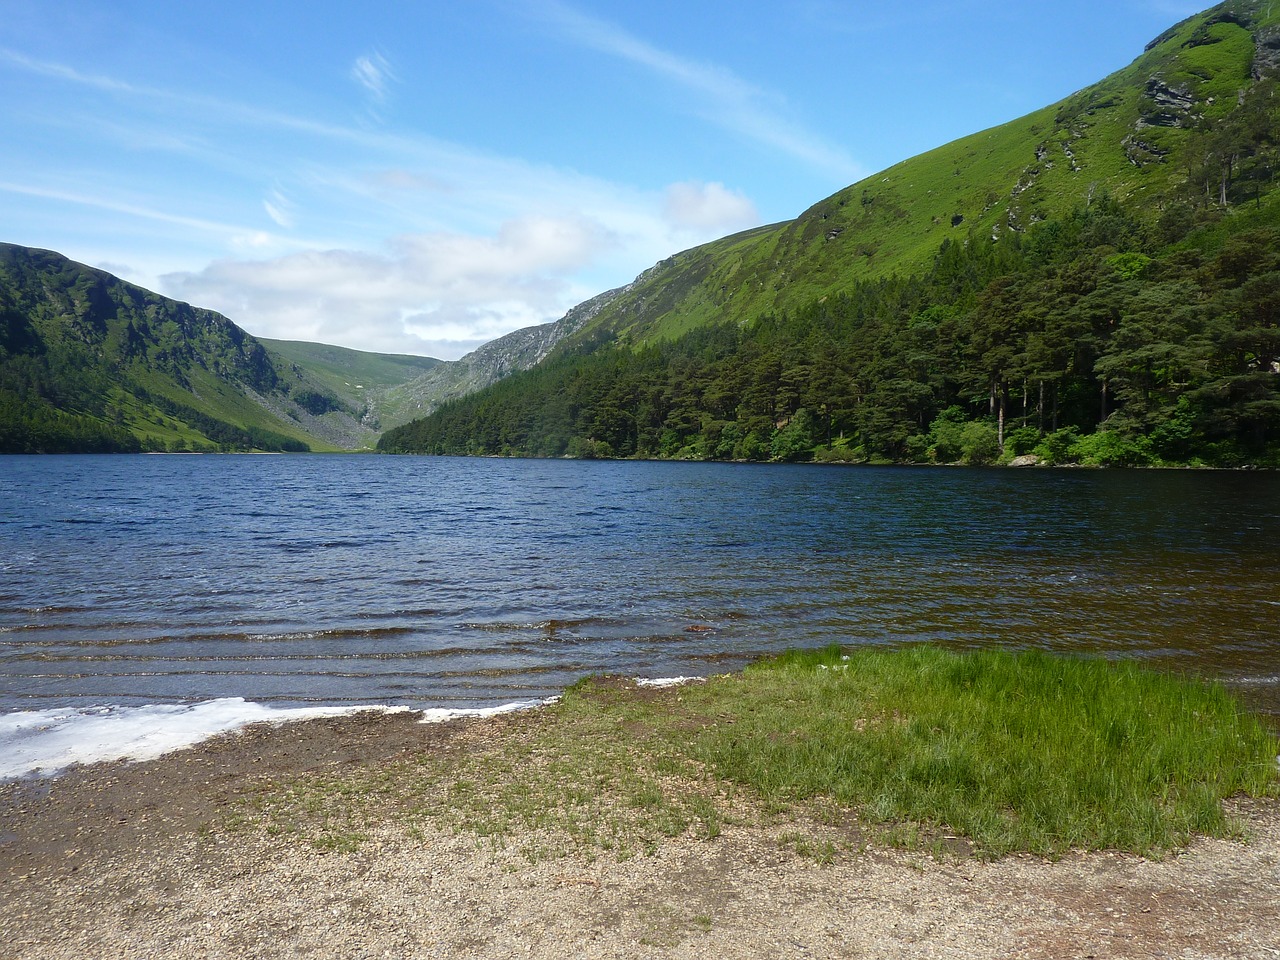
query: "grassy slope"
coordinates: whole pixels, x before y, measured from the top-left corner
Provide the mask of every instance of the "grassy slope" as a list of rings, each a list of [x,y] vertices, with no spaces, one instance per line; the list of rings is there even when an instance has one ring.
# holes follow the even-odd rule
[[[321,774],[278,785],[256,798],[246,817],[273,832],[297,832],[323,847],[357,847],[370,826],[390,817],[409,829],[422,820],[538,846],[526,853],[607,850],[623,858],[650,848],[665,836],[713,837],[734,822],[780,824],[797,850],[827,860],[862,837],[940,852],[966,849],[988,858],[1022,850],[1054,857],[1072,849],[1122,849],[1157,854],[1184,845],[1195,835],[1235,835],[1239,829],[1224,813],[1222,799],[1237,795],[1276,797],[1280,783],[1275,758],[1280,742],[1218,686],[1180,679],[1127,664],[996,651],[957,654],[929,645],[895,650],[830,648],[769,659],[744,672],[673,690],[643,690],[616,678],[579,683],[558,704],[521,717],[496,719],[456,750],[350,774]]]
[[[769,311],[799,307],[847,288],[859,280],[912,272],[925,266],[945,239],[982,243],[1074,209],[1099,190],[1156,209],[1184,177],[1183,153],[1191,136],[1189,129],[1147,126],[1137,132],[1138,140],[1169,153],[1162,161],[1148,155],[1140,167],[1131,162],[1125,148],[1141,117],[1156,111],[1146,89],[1152,76],[1194,95],[1198,112],[1211,119],[1229,109],[1239,89],[1247,83],[1255,46],[1249,29],[1224,21],[1206,27],[1204,14],[1179,24],[1129,66],[1065,100],[1014,121],[953,142],[884,170],[814,205],[795,220],[742,233],[675,255],[601,314],[583,335],[602,325],[639,341],[673,337],[704,323],[727,319],[749,321]],[[1257,28],[1280,23],[1280,13],[1246,0],[1224,6],[1249,8],[1257,17]]]
[[[340,397],[351,402],[359,402],[364,391],[389,388],[409,381],[442,362],[429,357],[372,353],[324,344],[296,341],[285,341],[257,338],[269,351],[287,363],[297,364]]]
[[[151,392],[192,408],[211,417],[245,429],[256,427],[299,440],[309,445],[313,452],[334,452],[343,449],[324,440],[289,418],[274,415],[233,384],[202,367],[194,366],[188,373],[191,389],[187,390],[162,374],[143,372],[135,374],[134,379]],[[165,431],[154,429],[155,421],[172,421],[180,425],[175,434],[178,439],[203,440],[202,434],[141,400],[134,398],[133,402],[140,415],[131,427],[140,436],[147,434],[160,435]]]
[[[296,341],[282,341],[258,338],[271,353],[288,365],[296,365],[358,412],[367,406],[382,430],[411,419],[408,399],[395,389],[418,378],[425,372],[442,364],[440,360],[421,356],[373,353],[329,345]]]

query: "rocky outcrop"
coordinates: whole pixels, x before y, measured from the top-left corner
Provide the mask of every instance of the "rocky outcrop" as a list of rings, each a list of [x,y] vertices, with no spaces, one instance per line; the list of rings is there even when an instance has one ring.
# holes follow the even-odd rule
[[[1196,102],[1193,93],[1184,87],[1170,85],[1158,74],[1148,80],[1145,91],[1145,96],[1149,103],[1145,105],[1138,123],[1139,130],[1144,126],[1177,127],[1184,126]]]
[[[1274,27],[1258,32],[1255,36],[1255,54],[1252,66],[1252,74],[1255,80],[1261,80],[1264,76],[1280,70],[1280,27]]]
[[[1140,168],[1152,163],[1162,162],[1169,151],[1146,141],[1134,134],[1129,134],[1122,142],[1126,157],[1133,166]]]
[[[404,412],[416,417],[428,415],[444,403],[483,389],[515,372],[530,369],[546,357],[560,342],[583,327],[614,299],[631,289],[634,283],[607,291],[572,308],[560,320],[518,330],[485,344],[458,360],[442,363],[418,377],[392,390],[402,398]]]

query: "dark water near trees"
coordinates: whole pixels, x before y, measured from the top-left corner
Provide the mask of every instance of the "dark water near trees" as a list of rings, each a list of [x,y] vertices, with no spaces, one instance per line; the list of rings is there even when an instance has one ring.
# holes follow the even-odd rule
[[[552,695],[587,672],[656,677],[729,671],[761,652],[839,641],[861,645],[935,641],[963,647],[1024,646],[1134,658],[1223,678],[1257,706],[1280,712],[1280,478],[1272,474],[839,468],[623,462],[511,461],[339,456],[253,457],[0,457],[0,711],[190,702],[227,696],[278,704],[392,703],[419,706],[480,706]]]

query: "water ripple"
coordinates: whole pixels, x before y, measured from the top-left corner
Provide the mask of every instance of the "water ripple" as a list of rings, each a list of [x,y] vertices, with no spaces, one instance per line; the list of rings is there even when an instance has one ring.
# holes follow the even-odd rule
[[[1271,474],[1058,471],[964,471],[325,456],[321,457],[0,457],[0,711],[102,703],[164,703],[225,696],[277,702],[493,705],[521,690],[554,691],[590,671],[652,676],[706,674],[794,644],[940,642],[966,648],[1008,644],[1132,657],[1222,677],[1257,703],[1280,710],[1280,637],[1272,625],[1280,573],[1280,488]]]

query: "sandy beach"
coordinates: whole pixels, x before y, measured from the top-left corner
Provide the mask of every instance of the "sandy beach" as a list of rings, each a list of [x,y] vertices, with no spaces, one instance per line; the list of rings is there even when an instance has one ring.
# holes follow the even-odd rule
[[[290,835],[229,824],[248,799],[279,778],[337,773],[455,750],[496,737],[519,736],[520,720],[500,717],[425,725],[413,714],[365,715],[252,728],[147,762],[102,764],[74,769],[57,779],[14,782],[0,787],[0,958],[483,957],[1280,958],[1280,804],[1256,801],[1236,808],[1249,833],[1248,841],[1203,840],[1162,861],[1109,852],[1070,855],[1055,862],[1020,855],[989,863],[871,847],[846,850],[828,863],[803,856],[782,840],[786,825],[729,825],[715,839],[665,838],[648,853],[622,860],[606,852],[529,858],[516,837],[497,842],[463,831],[377,821],[357,850],[324,850]]]

